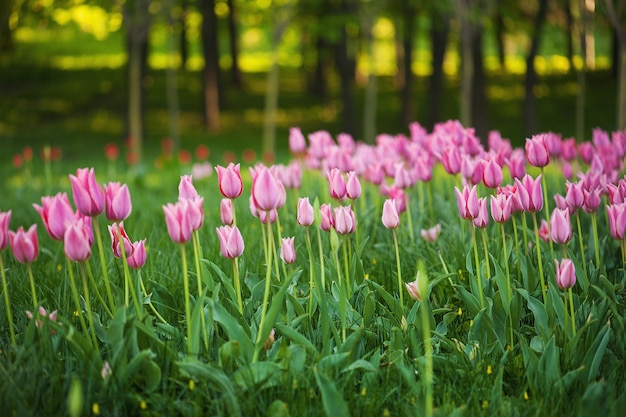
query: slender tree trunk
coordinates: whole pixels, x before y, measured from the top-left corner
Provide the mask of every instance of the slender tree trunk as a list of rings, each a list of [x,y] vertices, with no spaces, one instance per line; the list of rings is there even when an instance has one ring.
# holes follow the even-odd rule
[[[4,0],[0,6],[0,52],[10,52],[13,48],[13,38],[12,33],[9,22],[13,7],[13,0]]]
[[[231,66],[231,73],[233,85],[236,89],[241,90],[243,87],[241,71],[238,58],[239,50],[239,46],[237,24],[237,15],[235,7],[234,0],[228,0],[229,13],[228,20],[228,26],[230,42],[230,52],[232,65]]]
[[[564,10],[566,17],[567,43],[567,55],[570,68],[570,72],[575,70],[574,59],[574,40],[575,36],[574,22],[571,2],[579,0],[564,0]]]
[[[576,3],[571,7],[573,19],[575,24],[576,42],[576,48],[582,59],[582,69],[575,68],[577,79],[577,83],[578,87],[576,105],[576,137],[580,140],[584,139],[585,113],[586,79],[586,75],[588,67],[587,52],[586,44],[587,40],[586,32],[587,18],[585,17],[586,11],[584,3],[585,0],[574,0]]]
[[[617,99],[617,129],[622,130],[626,129],[626,24],[624,21],[624,9],[620,6],[618,10],[615,9],[614,0],[605,0],[609,20],[614,30],[616,43],[617,43],[619,52],[616,57],[617,65],[618,84]],[[624,5],[620,2],[619,6]]]
[[[315,42],[316,56],[316,60],[313,77],[311,88],[311,92],[319,98],[325,100],[328,94],[328,82],[326,74],[328,49],[328,43],[320,36],[318,34]]]
[[[472,109],[471,115],[472,119],[472,125],[475,129],[476,134],[486,145],[489,128],[489,111],[488,100],[486,94],[486,78],[483,57],[482,31],[476,29],[476,33],[472,40],[472,59],[473,67],[472,90],[472,99],[471,103]]]
[[[369,70],[365,94],[365,101],[363,119],[363,140],[368,143],[373,143],[376,135],[377,91],[378,93],[378,77],[376,73],[376,64],[374,56],[374,41],[372,29],[372,17],[368,16],[363,23],[366,31],[366,42],[369,53]]]
[[[496,11],[495,19],[496,43],[497,48],[499,63],[502,70],[506,70],[505,61],[505,47],[504,42],[505,28],[503,16],[501,10]]]
[[[460,37],[461,35],[461,63],[462,65],[460,77],[461,88],[459,118],[462,125],[467,127],[471,126],[472,120],[472,105],[474,68],[473,55],[473,39],[475,35],[475,29],[470,20],[471,0],[458,0],[458,6],[459,18],[461,26]]]
[[[441,120],[441,111],[443,92],[443,84],[444,78],[443,69],[443,65],[450,27],[449,22],[449,16],[440,16],[433,14],[431,29],[431,34],[432,73],[429,78],[428,87],[428,101],[427,126],[432,129],[435,124]]]
[[[179,39],[180,45],[180,68],[185,70],[187,66],[188,56],[188,50],[187,27],[188,4],[188,0],[181,0],[180,30],[180,35]]]
[[[525,130],[529,134],[536,133],[538,124],[535,103],[534,88],[537,81],[537,74],[534,65],[534,61],[538,51],[541,35],[547,12],[547,0],[539,0],[539,9],[535,16],[533,24],[534,29],[532,37],[531,44],[526,60],[525,94],[525,98],[523,108],[523,117]]]
[[[341,31],[339,40],[335,46],[335,57],[337,68],[339,75],[341,104],[342,102],[343,107],[341,112],[344,132],[355,136],[357,131],[356,118],[356,110],[354,93],[355,75],[355,62],[353,57],[350,52],[349,38],[344,27]],[[347,0],[343,0],[341,4],[341,12],[345,14],[353,13]]]
[[[203,18],[202,27],[202,36],[203,52],[205,63],[203,72],[204,92],[204,105],[205,127],[208,132],[218,132],[220,129],[220,102],[219,69],[218,63],[219,55],[217,37],[217,18],[214,11],[215,5],[215,0],[200,0],[200,7]]]
[[[403,82],[401,86],[401,123],[406,126],[414,120],[414,108],[412,91],[414,78],[412,68],[413,52],[414,46],[413,37],[415,30],[415,10],[412,8],[409,0],[403,0],[403,8],[404,20],[402,37],[403,65],[402,73],[403,77]]]
[[[168,63],[166,71],[166,92],[169,124],[169,135],[174,143],[174,148],[178,150],[180,146],[179,108],[177,74],[175,58],[177,50],[175,37],[169,37],[167,42],[168,50]],[[173,9],[174,1],[171,0],[166,3],[168,8],[168,23],[171,33],[175,33],[176,22],[173,15]]]

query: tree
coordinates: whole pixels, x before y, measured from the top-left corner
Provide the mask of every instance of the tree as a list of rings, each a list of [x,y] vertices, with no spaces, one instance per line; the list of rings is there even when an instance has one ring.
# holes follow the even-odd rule
[[[0,52],[7,52],[13,50],[13,40],[12,33],[10,25],[10,17],[12,13],[13,9],[13,0],[3,0],[0,5]]]
[[[215,13],[215,0],[200,0],[200,8],[203,19],[202,24],[202,41],[204,60],[203,80],[204,102],[204,113],[205,127],[208,132],[218,132],[220,129],[220,86],[217,17]]]
[[[533,31],[531,40],[531,44],[526,57],[525,93],[525,97],[523,105],[523,113],[524,127],[528,134],[536,133],[537,129],[537,117],[535,103],[534,87],[537,81],[537,75],[534,64],[535,58],[538,52],[543,26],[545,22],[547,13],[548,0],[539,0],[539,6],[533,20]]]
[[[427,126],[432,129],[433,126],[441,120],[441,110],[442,104],[444,75],[443,70],[443,64],[448,41],[448,37],[450,30],[450,16],[449,11],[434,7],[430,9],[431,21],[430,35],[431,41],[432,71],[429,77],[427,99],[428,104],[427,121]]]
[[[400,58],[398,67],[401,105],[401,120],[402,124],[407,125],[414,120],[414,109],[412,92],[414,79],[412,67],[414,44],[414,36],[416,29],[416,24],[417,10],[412,0],[401,0],[400,11],[399,9],[400,19],[400,29],[401,47],[398,54]]]
[[[230,42],[229,44],[230,48],[231,62],[231,74],[233,86],[240,91],[243,87],[243,84],[240,66],[238,57],[239,53],[239,48],[237,24],[237,14],[235,8],[235,4],[234,0],[228,0],[227,2],[229,10],[228,19],[228,30]]]
[[[624,0],[618,0],[616,5],[616,0],[605,0],[608,17],[616,33],[619,47],[618,83],[617,102],[617,129],[621,130],[626,129],[626,21],[626,13],[624,9]]]

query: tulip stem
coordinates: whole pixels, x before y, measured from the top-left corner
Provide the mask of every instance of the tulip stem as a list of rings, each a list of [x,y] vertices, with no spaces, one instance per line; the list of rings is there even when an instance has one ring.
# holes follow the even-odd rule
[[[137,315],[140,321],[142,320],[142,312],[135,288],[135,284],[131,282],[130,273],[125,248],[124,242],[123,238],[121,234],[121,226],[118,226],[118,238],[120,243],[120,247],[122,256],[124,275],[125,279],[126,297],[126,306],[128,306],[128,288],[131,294]]]
[[[596,268],[600,268],[600,264],[599,243],[597,227],[597,213],[593,212],[591,215],[593,234],[593,238],[594,248],[595,254]]]
[[[198,298],[196,302],[203,303],[203,299],[202,278],[201,273],[202,271],[200,266],[201,250],[199,234],[199,230],[195,230],[192,235],[194,251],[194,259],[195,263],[196,273],[198,292]],[[208,342],[208,338],[205,315],[203,310],[201,318],[203,333],[203,339],[206,351],[208,352],[209,346]],[[239,279],[238,275],[238,271],[237,269],[236,282],[236,287]],[[240,291],[239,289],[237,292],[239,299],[241,298]],[[240,305],[240,307],[240,313],[242,310]]]
[[[576,214],[577,226],[578,238],[581,257],[581,261],[583,265],[585,276],[588,277],[587,265],[587,261],[585,255],[583,241],[583,237],[581,227],[580,216],[578,212]]]
[[[185,310],[187,329],[187,354],[191,356],[193,348],[191,333],[192,330],[191,325],[191,319],[190,296],[189,288],[188,271],[187,258],[186,253],[186,249],[184,244],[180,244],[183,273],[184,296],[185,298]]]
[[[471,234],[473,246],[476,269],[475,273],[477,280],[481,309],[485,307],[485,302],[483,294],[482,281],[481,279],[480,266],[478,254],[478,246],[476,240],[475,228],[472,223],[470,226],[471,230]]]
[[[100,229],[98,223],[97,216],[92,216],[93,229],[95,232],[98,248],[102,271],[103,276],[108,300],[112,311],[115,315],[116,310],[114,301],[109,280],[107,267],[104,255],[102,240]]]
[[[546,177],[544,174],[544,166],[541,169],[542,178],[543,198],[545,206],[545,215],[548,226],[548,235],[551,236],[550,229],[551,228],[550,221],[550,213],[548,195]],[[553,244],[552,239],[548,239],[551,255],[551,259],[555,259]]]
[[[78,294],[78,290],[76,284],[73,271],[73,266],[69,258],[66,258],[67,264],[67,268],[69,273],[70,279],[70,284],[75,304],[76,308],[76,314],[78,315],[81,326],[83,331],[86,336],[88,333],[87,325],[84,319],[80,302],[80,298]]]
[[[344,271],[346,287],[346,295],[351,294],[351,283],[349,271],[349,262],[348,258],[352,259],[348,254],[347,248],[348,244],[347,245],[348,239],[348,235],[344,235],[342,241],[342,245],[344,265]]]
[[[524,249],[525,253],[528,254],[529,249],[529,245],[527,233],[528,227],[527,223],[526,214],[525,212],[521,212],[522,222],[523,231]]]
[[[243,309],[241,289],[239,270],[238,263],[238,257],[232,258],[235,290],[237,296],[237,300],[239,313],[243,316]],[[205,338],[206,336],[206,328],[205,330]]]
[[[539,273],[540,278],[541,282],[541,289],[543,298],[544,306],[547,302],[547,295],[544,276],[543,273],[543,269],[541,253],[540,244],[540,240],[538,232],[537,221],[536,216],[536,212],[533,212],[532,214],[535,236],[535,242],[537,257]]]
[[[273,239],[272,238],[272,243],[274,250],[274,257],[275,261],[276,273],[278,280],[280,281],[278,266],[278,259],[277,248],[275,243]],[[282,243],[282,236],[280,222],[278,213],[277,211],[276,220],[277,231],[278,237],[278,241]],[[281,263],[285,278],[286,280],[288,276],[286,267],[285,263]],[[268,218],[269,220],[269,215]]]
[[[430,417],[433,413],[433,351],[431,339],[430,316],[430,308],[428,300],[428,278],[427,274],[422,274],[418,283],[420,294],[422,294],[422,300],[419,307],[421,313],[422,327],[422,334],[424,346],[425,370],[424,368],[425,384],[425,416]]]
[[[317,237],[320,262],[320,271],[321,283],[322,289],[325,289],[325,270],[324,255],[321,234],[319,226],[317,229]]]
[[[409,230],[410,244],[413,245],[414,243],[414,233],[412,223],[412,213],[410,205],[410,197],[409,199],[406,193],[405,196],[405,204],[407,215],[407,219],[408,223],[407,225]]]
[[[309,260],[309,317],[312,317],[313,307],[313,301],[314,279],[314,265],[312,248],[309,230],[308,226],[305,228],[306,232],[306,241]]]
[[[252,361],[254,364],[258,359],[258,355],[260,350],[263,325],[267,311],[267,307],[269,302],[269,297],[271,286],[272,250],[266,250],[266,267],[265,286],[262,306],[261,317],[258,329]],[[268,240],[266,248],[272,245],[269,240],[273,240],[273,236],[271,223],[267,222],[266,226],[267,230],[266,236]]]
[[[91,286],[95,289],[97,299],[103,306],[106,312],[111,319],[114,317],[111,311],[107,305],[101,294],[97,287],[97,284],[94,277],[89,263],[85,262],[86,267],[87,269],[87,273],[89,277]]]
[[[2,254],[0,251],[0,272],[2,279],[4,297],[5,301],[8,324],[10,332],[11,341],[13,346],[16,346],[16,340],[15,331],[13,327],[13,321],[12,314],[10,306],[10,300],[8,292],[8,289],[2,256]]]
[[[521,262],[518,236],[517,223],[515,219],[515,216],[511,216],[513,223],[514,239],[515,243],[516,257],[517,270],[518,274],[518,279],[520,279],[521,275],[521,265],[520,267]]]
[[[82,277],[83,290],[85,295],[85,301],[87,312],[88,321],[89,321],[90,332],[92,339],[94,348],[98,349],[97,348],[98,346],[93,319],[91,307],[90,298],[89,288],[85,271],[84,263],[82,261],[80,264],[81,277]]]
[[[30,263],[27,264],[27,269],[29,277],[30,284],[33,302],[34,304],[34,314],[36,314],[39,306],[36,294],[36,292],[34,280]]]
[[[339,287],[339,300],[340,318],[342,330],[342,342],[345,342],[346,338],[346,299],[343,288],[344,288],[340,265],[337,252],[338,248],[336,250],[332,250],[338,279]]]
[[[144,298],[148,299],[148,304],[159,320],[163,323],[167,325],[169,325],[169,324],[156,309],[148,297],[148,295],[141,276],[141,273],[138,269],[138,275],[141,288],[142,292],[143,292]]]
[[[485,259],[487,278],[489,280],[491,279],[490,262],[488,248],[487,243],[487,239],[486,228],[482,228],[482,235],[483,247]]]
[[[572,289],[570,287],[568,290],[569,295],[569,299],[571,315],[571,319],[573,334],[575,337],[576,335],[577,329],[576,331],[575,317],[575,313],[573,301]]]
[[[402,286],[403,282],[401,272],[401,266],[398,242],[397,235],[395,227],[392,231],[394,242],[396,259],[397,275],[397,280],[401,310],[402,312],[404,307],[403,296],[403,290]]]
[[[512,302],[512,295],[510,273],[509,265],[508,260],[508,256],[505,231],[504,228],[504,223],[500,223],[500,229],[502,237],[503,251],[503,258],[505,265],[506,278],[507,286],[507,293],[510,306]],[[512,351],[514,341],[513,328],[513,321],[512,314],[509,313],[510,335],[510,345]]]

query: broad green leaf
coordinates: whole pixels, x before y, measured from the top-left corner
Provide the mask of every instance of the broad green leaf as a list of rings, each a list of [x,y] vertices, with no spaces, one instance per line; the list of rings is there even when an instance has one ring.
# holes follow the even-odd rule
[[[317,385],[321,393],[324,411],[327,417],[350,417],[350,413],[348,407],[341,394],[337,389],[335,382],[324,374],[318,371],[316,367],[313,369]]]
[[[276,323],[275,326],[276,330],[283,336],[290,340],[294,343],[298,344],[306,348],[309,353],[315,357],[319,356],[319,353],[313,344],[305,337],[296,330],[289,326],[282,323]]]

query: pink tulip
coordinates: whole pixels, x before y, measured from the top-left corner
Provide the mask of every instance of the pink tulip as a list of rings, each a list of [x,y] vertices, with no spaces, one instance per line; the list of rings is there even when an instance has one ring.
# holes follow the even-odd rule
[[[556,208],[552,213],[550,220],[550,234],[553,242],[559,244],[564,244],[568,243],[571,239],[572,235],[572,230],[569,211]]]
[[[260,211],[258,212],[260,221],[264,224],[268,224],[268,223],[272,224],[277,221],[278,213],[276,209],[271,209],[273,210],[265,211]]]
[[[453,146],[449,146],[449,147],[445,149],[440,158],[442,164],[447,173],[451,175],[455,175],[459,173],[461,168],[461,156],[457,147]]]
[[[554,197],[555,203],[557,208],[564,210],[566,210],[569,212],[570,216],[575,212],[575,209],[574,209],[569,206],[565,197],[559,194],[555,194]]]
[[[5,212],[0,212],[0,251],[5,249],[9,244],[9,225],[11,217],[11,210]]]
[[[337,168],[334,168],[327,172],[327,176],[329,187],[330,194],[333,199],[339,200],[343,200],[346,196],[346,183],[343,177],[341,170]]]
[[[473,220],[473,225],[478,228],[484,228],[488,225],[489,221],[489,214],[487,208],[487,198],[478,198],[478,214]]]
[[[236,226],[230,226],[227,225],[216,228],[216,230],[220,244],[221,254],[226,258],[232,259],[236,258],[242,254],[244,250],[244,243],[243,238],[239,230]]]
[[[334,226],[334,221],[332,209],[329,204],[322,204],[320,207],[321,221],[320,228],[325,231],[330,231],[330,228]]]
[[[299,225],[304,226],[309,226],[313,223],[314,219],[314,209],[310,202],[308,197],[302,197],[304,198],[299,198],[298,202],[297,211],[297,221]]]
[[[609,224],[610,233],[613,238],[619,240],[623,240],[626,234],[626,202],[620,204],[608,205],[606,207]]]
[[[33,204],[33,206],[41,217],[47,232],[53,240],[63,240],[67,223],[72,221],[74,218],[74,212],[68,197],[66,193],[59,193],[52,197],[41,197],[42,205]]]
[[[179,199],[195,199],[199,196],[193,184],[193,177],[189,175],[181,175],[179,184],[178,188],[179,192]]]
[[[384,226],[389,229],[394,229],[398,227],[400,223],[399,216],[396,206],[395,200],[391,199],[385,200],[382,212],[382,221]]]
[[[420,271],[418,271],[415,281],[407,283],[405,283],[406,288],[411,298],[417,301],[421,301],[422,300],[422,296],[419,287]]]
[[[243,184],[240,172],[240,164],[231,163],[225,168],[219,165],[215,167],[218,176],[218,180],[220,191],[224,197],[232,199],[239,197],[242,193],[243,189]]]
[[[398,188],[404,189],[409,188],[414,184],[410,171],[408,170],[403,162],[399,162],[395,164],[394,182],[394,186]]]
[[[388,190],[388,197],[394,200],[399,214],[400,214],[406,211],[406,200],[408,197],[403,189],[394,187],[393,187]]]
[[[126,184],[120,185],[120,182],[110,182],[104,186],[105,199],[106,203],[106,207],[105,211],[107,219],[110,221],[116,222],[124,220],[129,216],[132,210],[132,205],[129,190]]]
[[[516,149],[512,151],[512,152],[508,160],[507,166],[508,166],[512,178],[522,178],[526,174],[525,167],[526,161],[525,157],[525,153],[520,149]]]
[[[428,229],[422,229],[420,232],[421,238],[428,242],[435,242],[437,239],[440,233],[442,228],[441,224],[436,224],[436,225]]]
[[[461,191],[455,186],[455,190],[457,198],[457,203],[460,214],[462,218],[467,220],[471,220],[477,217],[479,213],[479,206],[477,193],[475,185],[470,189],[467,185],[463,187],[463,191]]]
[[[255,170],[251,169],[251,174],[253,178],[251,193],[254,204],[259,211],[268,211],[281,207],[284,203],[286,199],[286,193],[283,185],[267,167],[260,165]]]
[[[599,188],[595,188],[590,190],[585,189],[583,190],[584,198],[583,210],[588,213],[592,213],[596,212],[601,204],[600,190]]]
[[[305,138],[300,128],[296,127],[291,127],[289,133],[289,146],[290,152],[294,155],[302,155],[306,153],[307,147]]]
[[[491,212],[492,217],[494,221],[498,223],[502,223],[506,222],[510,219],[512,208],[511,196],[506,194],[499,193],[495,196],[491,196],[490,204]]]
[[[346,188],[346,195],[349,199],[354,200],[359,198],[361,194],[361,185],[355,171],[351,171],[347,173]]]
[[[225,225],[232,225],[234,220],[233,215],[233,207],[232,200],[227,198],[223,198],[220,203],[220,216],[221,222]]]
[[[57,309],[49,313],[46,310],[43,306],[39,306],[38,313],[38,317],[35,322],[35,327],[40,328],[44,325],[43,318],[47,318],[51,321],[56,322],[57,320]],[[26,309],[25,313],[29,320],[31,320],[34,318],[34,314],[30,311]],[[54,330],[51,330],[50,334],[55,334]]]
[[[555,259],[554,261],[556,273],[556,280],[557,286],[561,289],[565,290],[571,288],[575,285],[576,281],[576,274],[575,267],[573,263],[570,259],[563,258],[560,263]]]
[[[99,214],[104,210],[105,202],[105,197],[103,189],[97,182],[95,176],[94,168],[81,168],[76,171],[76,176],[72,175],[69,176],[71,183],[74,202],[78,210],[83,214],[87,216],[95,216]]]
[[[503,178],[502,168],[497,163],[494,159],[489,159],[487,162],[483,161],[482,164],[483,164],[482,181],[486,187],[491,188],[496,188],[500,186],[502,182]]]
[[[578,151],[575,138],[568,138],[570,139],[563,140],[561,144],[561,157],[564,161],[568,161],[570,162],[576,159],[578,155]]]
[[[138,269],[144,266],[146,261],[146,250],[145,246],[146,238],[137,242],[133,242],[132,247],[133,245],[132,255],[127,258],[128,266],[135,269]]]
[[[203,162],[199,162],[192,165],[191,173],[193,178],[200,180],[210,177],[213,173],[213,167],[211,163],[207,161]]]
[[[338,234],[347,234],[354,233],[356,227],[356,223],[355,216],[354,212],[350,206],[342,206],[334,208],[334,228]]]
[[[544,167],[548,165],[550,161],[550,157],[548,149],[545,140],[546,134],[539,134],[526,139],[525,149],[528,162],[533,166],[538,167]]]
[[[546,242],[549,242],[550,236],[549,228],[548,226],[548,222],[544,219],[542,219],[541,222],[540,226],[538,230],[538,234],[541,239]]]
[[[296,258],[295,243],[294,244],[295,237],[289,237],[287,238],[282,238],[282,242],[280,250],[280,257],[283,262],[287,264],[291,264],[295,262]]]
[[[122,258],[122,244],[127,258],[133,254],[133,247],[132,243],[125,230],[122,222],[118,223],[114,223],[108,226],[109,233],[111,238],[113,255],[117,258]]]
[[[595,150],[593,144],[590,142],[583,142],[578,145],[578,149],[581,159],[584,163],[589,165],[593,159],[593,158],[595,154]]]
[[[377,162],[374,162],[366,167],[364,177],[366,180],[375,185],[380,185],[385,179],[385,173],[381,164]]]
[[[175,204],[169,203],[163,207],[168,232],[172,240],[176,243],[182,244],[188,242],[191,237],[193,229],[190,220],[189,211],[190,201],[182,199]]]
[[[26,231],[20,226],[16,232],[9,231],[9,237],[10,245],[16,260],[21,263],[31,263],[35,261],[38,255],[39,248],[38,243],[38,238],[36,230],[38,225],[34,224]]]
[[[519,179],[515,179],[521,206],[525,212],[535,212],[540,211],[543,207],[543,198],[541,180],[541,174],[534,180],[530,175],[526,174],[521,181]]]
[[[64,236],[64,252],[68,259],[77,262],[82,262],[88,259],[91,254],[91,244],[89,236],[92,232],[86,228],[84,220],[80,219],[81,220],[76,220],[68,224]]]
[[[583,207],[584,203],[584,197],[583,188],[581,183],[572,183],[568,181],[566,183],[566,194],[565,198],[568,205],[571,209],[575,210]]]
[[[188,214],[191,227],[193,231],[199,230],[203,224],[204,218],[204,214],[203,205],[204,197],[196,197],[198,198],[188,200]]]

